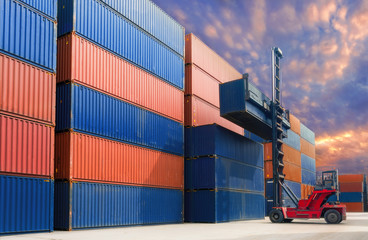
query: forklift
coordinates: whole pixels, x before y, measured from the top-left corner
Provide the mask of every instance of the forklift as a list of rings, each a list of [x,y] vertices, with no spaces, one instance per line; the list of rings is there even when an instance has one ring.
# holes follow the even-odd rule
[[[273,202],[274,206],[269,215],[271,222],[276,223],[288,223],[293,221],[293,219],[318,219],[323,217],[328,224],[337,224],[346,219],[346,206],[339,204],[339,202],[327,202],[332,195],[337,195],[337,200],[339,201],[339,197],[338,170],[322,172],[322,184],[316,187],[307,200],[299,200],[284,181],[285,177],[283,173],[284,164],[283,159],[284,154],[281,149],[282,149],[283,140],[286,136],[282,127],[282,122],[286,112],[280,103],[281,91],[280,60],[283,56],[281,50],[276,47],[272,49],[272,82],[273,86],[271,106],[272,130],[272,146],[273,168]],[[282,191],[283,189],[297,207],[282,207]]]

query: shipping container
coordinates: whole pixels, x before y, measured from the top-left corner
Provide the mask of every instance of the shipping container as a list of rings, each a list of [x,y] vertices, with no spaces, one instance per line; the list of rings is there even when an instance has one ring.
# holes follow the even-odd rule
[[[166,153],[146,148],[140,147],[80,133],[74,132],[66,132],[56,134],[55,143],[55,179],[66,179],[84,181],[114,182],[117,183],[170,188],[183,189],[184,185],[184,158],[179,156]]]
[[[302,183],[305,184],[313,186],[317,185],[316,184],[316,172],[313,172],[302,168],[301,170],[302,176]]]
[[[290,129],[288,129],[287,132],[287,138],[284,138],[283,141],[286,144],[295,149],[299,151],[301,150],[301,139],[299,135],[294,132]]]
[[[303,124],[301,122],[300,126],[301,130],[300,136],[306,140],[313,145],[315,145],[315,133],[308,128]]]
[[[0,112],[12,115],[53,125],[55,124],[55,107],[56,91],[55,74],[52,74],[44,70],[3,54],[0,54],[0,75],[1,79],[0,84]]]
[[[263,145],[246,138],[222,127],[214,124],[215,125],[209,125],[185,129],[185,156],[188,158],[194,158],[204,156],[220,156],[240,162],[263,168]]]
[[[54,197],[54,181],[50,179],[0,175],[0,210],[1,214],[0,221],[0,234],[10,234],[28,232],[53,231]]]
[[[180,190],[157,188],[95,183],[79,182],[71,182],[55,181],[55,218],[54,223],[55,229],[68,230],[86,228],[106,227],[130,225],[154,224],[173,223],[179,223],[183,221],[183,192]]]
[[[10,55],[44,68],[49,71],[55,72],[56,68],[56,24],[51,20],[46,18],[41,14],[18,2],[11,0],[0,0],[0,12],[2,13],[0,16],[0,52]]]
[[[285,144],[282,145],[282,150],[284,154],[283,161],[286,162],[292,163],[296,165],[301,166],[301,153],[295,149]],[[272,160],[272,143],[265,143],[264,146],[264,159],[265,161]]]
[[[346,203],[355,202],[363,203],[363,193],[361,192],[340,192],[340,199],[339,197],[340,202]],[[337,201],[337,197],[336,195],[329,197],[328,201]]]
[[[273,156],[272,151],[272,142],[268,142],[270,143],[265,143],[263,144],[264,148],[264,159],[265,161],[270,160],[272,160]]]
[[[359,202],[360,203],[356,202],[342,202],[341,204],[347,205],[346,206],[346,211],[349,212],[364,212],[364,208],[363,203]]]
[[[364,192],[364,187],[362,182],[340,182],[339,184],[339,188],[340,192]]]
[[[292,163],[286,162],[284,162],[284,167],[283,172],[285,176],[285,179],[288,180],[296,182],[302,182],[302,171],[301,167]],[[272,161],[265,161],[264,164],[264,172],[265,178],[273,178],[273,168]]]
[[[307,170],[314,172],[316,172],[316,163],[315,159],[312,158],[302,153],[301,156],[301,167]]]
[[[294,132],[299,135],[300,135],[300,120],[293,115],[294,114],[289,114],[289,118],[291,129]]]
[[[55,21],[56,21],[57,13],[57,0],[41,0],[43,1],[37,0],[17,0],[15,1],[20,1],[35,9],[40,12],[44,14],[48,17]]]
[[[110,95],[119,99],[127,101],[180,122],[184,122],[184,93],[179,89],[158,78],[151,74],[89,41],[73,33],[63,36],[58,39],[58,67],[57,82],[63,82],[70,81],[82,84]]]
[[[302,189],[301,184],[300,182],[296,182],[285,180],[284,182],[286,186],[288,186],[295,195],[296,197],[300,199],[302,196]],[[266,180],[265,185],[265,195],[266,199],[268,199],[272,200],[273,198],[274,193],[273,190],[273,180]],[[283,204],[283,206],[288,206],[295,207],[290,197],[285,191],[286,190],[282,190]]]
[[[260,219],[264,219],[265,205],[265,199],[263,194],[249,192],[233,191],[219,189],[217,190],[209,190],[189,191],[185,192],[185,222],[203,222],[214,223],[241,220]]]
[[[309,195],[312,194],[312,193],[314,189],[314,187],[309,185],[303,184],[301,184],[301,199],[308,199]]]
[[[364,174],[349,174],[345,175],[339,175],[339,181],[340,183],[345,182],[364,182],[365,176]]]
[[[69,129],[121,141],[168,152],[179,155],[184,155],[184,136],[182,124],[154,113],[86,87],[72,83],[73,84],[58,84],[57,88],[56,131],[61,131]]]
[[[75,32],[106,49],[132,62],[138,66],[160,77],[178,88],[183,90],[184,86],[184,60],[181,56],[136,26],[131,22],[98,0],[59,0],[58,7],[58,37],[71,32]]]
[[[185,48],[185,63],[187,64],[189,63],[194,64],[203,70],[222,83],[242,78],[242,74],[240,73],[214,51],[206,45],[197,37],[191,33],[186,35]]]
[[[6,173],[43,176],[46,177],[53,177],[54,173],[54,128],[50,126],[17,118],[15,118],[0,114],[0,173]]]
[[[262,168],[240,162],[222,157],[204,157],[196,159],[190,160],[185,160],[185,189],[213,189],[217,188],[226,189],[250,191],[257,191],[264,192],[264,176]]]
[[[250,139],[252,140],[260,143],[264,143],[266,141],[264,139],[260,137],[253,133],[250,133]]]
[[[207,73],[202,70],[194,64],[190,64],[185,66],[185,95],[194,95],[211,104],[220,109],[219,96],[219,84],[220,82]]]
[[[170,16],[159,7],[151,0],[100,0],[105,3],[137,25],[141,28],[149,33],[163,43],[168,46],[182,56],[184,56],[185,32],[184,27],[182,26]]]
[[[226,128],[243,136],[243,129],[235,124],[225,119],[220,116],[220,110],[216,107],[199,98],[195,96],[185,96],[184,105],[185,103],[184,109],[185,115],[184,113],[185,118],[184,123],[185,126],[194,126],[194,127],[212,124],[217,124]]]
[[[315,145],[313,145],[304,139],[302,138],[300,138],[301,153],[306,155],[314,159],[315,159]]]

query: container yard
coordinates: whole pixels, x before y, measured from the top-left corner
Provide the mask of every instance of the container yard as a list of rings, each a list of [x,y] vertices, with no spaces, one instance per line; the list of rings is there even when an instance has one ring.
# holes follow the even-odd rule
[[[322,104],[330,104],[329,95],[318,100],[317,95],[331,91],[330,78],[336,79],[335,90],[346,68],[358,76],[357,68],[351,69],[347,63],[331,77],[332,69],[316,70],[326,67],[327,62],[343,53],[328,47],[332,40],[320,46],[313,45],[307,58],[313,65],[313,71],[299,58],[308,38],[289,41],[282,38],[288,30],[276,27],[272,12],[263,15],[268,21],[257,19],[256,11],[269,11],[273,6],[250,1],[190,1],[186,3],[158,0],[0,0],[0,238],[5,239],[284,239],[368,239],[368,207],[366,151],[367,132],[360,121],[358,130],[345,123],[335,126],[347,113],[365,119],[364,111],[352,114],[353,103],[339,104],[345,107],[339,116]],[[351,6],[332,8],[329,20],[337,32],[337,21],[356,23],[356,9],[368,12],[368,5],[354,3],[355,8]],[[299,11],[311,9],[309,3],[293,6],[279,1],[275,11],[287,8]],[[300,16],[308,16],[303,24],[314,24],[321,29],[332,28],[310,19],[311,13],[298,12]],[[274,27],[275,31],[264,31],[251,23],[256,19],[268,29]],[[363,37],[350,37],[349,41],[360,41]],[[320,80],[310,72],[319,72]],[[331,34],[332,30],[324,30],[322,34]],[[239,28],[235,15],[243,26]],[[246,13],[238,14],[243,6]],[[358,42],[348,46],[362,46]],[[308,29],[304,25],[298,31]]]

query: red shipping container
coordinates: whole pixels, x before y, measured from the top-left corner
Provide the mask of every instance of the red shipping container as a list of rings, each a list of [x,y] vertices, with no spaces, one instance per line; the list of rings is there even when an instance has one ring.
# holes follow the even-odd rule
[[[54,127],[34,122],[8,116],[0,115],[0,172],[21,175],[30,175],[48,177],[53,177],[54,163]]]
[[[89,135],[73,132],[56,133],[55,164],[55,178],[82,181],[93,181],[109,183],[118,183],[147,186],[182,189],[184,184],[184,158],[179,156],[166,153],[150,149]]]
[[[185,96],[185,126],[199,126],[211,124],[215,123],[241,135],[244,135],[244,129],[229,121],[225,119],[220,116],[220,109],[195,96]]]
[[[300,120],[293,115],[291,113],[289,116],[290,119],[288,120],[290,120],[291,130],[296,133],[300,136]]]
[[[242,78],[242,74],[240,73],[214,51],[202,42],[201,40],[191,33],[191,34],[186,35],[185,48],[185,62],[186,64],[190,63],[194,64],[203,70],[222,83]]]
[[[364,176],[365,178],[364,174],[350,174],[346,175],[339,175],[339,181],[340,183],[345,182],[363,182],[364,180]]]
[[[55,125],[55,111],[56,87],[55,74],[53,74],[24,62],[10,57],[6,55],[0,54],[0,112],[30,120],[34,120],[45,123]]]
[[[346,208],[347,212],[362,212],[364,211],[364,207],[363,203],[359,202],[349,202],[345,203],[340,203],[346,205]]]
[[[184,92],[152,75],[138,67],[84,39],[72,33],[58,39],[57,70],[58,68],[57,82],[71,81],[76,82],[126,101],[130,102],[144,108],[180,122],[184,121]]]
[[[302,138],[300,138],[301,148],[301,153],[302,153],[314,159],[315,159],[315,145],[314,145],[310,143],[306,140]]]
[[[340,192],[363,192],[363,182],[340,182]]]
[[[185,95],[194,95],[204,100],[218,108],[220,107],[219,98],[219,84],[221,83],[195,65],[191,64],[186,66],[185,73]]]

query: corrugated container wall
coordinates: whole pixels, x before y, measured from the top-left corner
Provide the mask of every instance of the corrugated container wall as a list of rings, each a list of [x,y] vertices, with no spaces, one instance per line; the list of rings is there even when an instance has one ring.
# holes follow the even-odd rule
[[[23,232],[46,231],[53,231],[54,198],[54,184],[53,180],[40,178],[31,178],[1,175],[0,176],[0,210],[1,214],[0,221],[0,234],[6,234]]]
[[[44,68],[49,71],[56,72],[56,24],[51,20],[45,17],[40,13],[32,11],[32,9],[24,5],[12,0],[0,0],[0,12],[4,13],[0,15],[0,51],[6,54],[19,58],[23,61],[27,61]]]
[[[49,17],[53,20],[56,21],[57,13],[57,0],[41,0],[43,1],[37,0],[16,0],[23,2],[44,14],[48,17]]]
[[[184,70],[183,57],[178,54],[154,38],[132,23],[120,14],[110,8],[108,8],[101,2],[97,0],[79,0],[81,1],[60,0],[58,4],[58,37],[74,31],[77,33],[96,43],[110,51],[128,60],[163,79],[178,88],[183,90],[184,86]]]
[[[301,131],[301,134],[300,132],[301,137],[305,139],[310,143],[313,145],[315,145],[315,133],[308,128],[303,124],[301,123],[300,127]]]
[[[80,180],[87,181],[111,182],[149,186],[166,187],[180,189],[184,188],[184,161],[183,157],[123,143],[75,132],[57,133],[56,136],[55,163],[55,178],[60,179]]]
[[[73,229],[103,227],[130,225],[174,223],[178,223],[182,222],[183,216],[182,210],[183,202],[183,192],[179,190],[130,186],[109,184],[78,182],[61,182],[57,181],[55,184],[55,217],[55,229],[69,230]]]
[[[6,55],[0,54],[0,75],[1,79],[0,84],[0,112],[2,112],[19,117],[54,125],[55,123],[55,109],[56,89],[55,74],[53,74],[24,62]]]
[[[69,34],[58,38],[58,68],[57,81],[58,83],[70,81],[82,84],[115,97],[132,103],[180,122],[184,122],[184,92],[175,87],[129,62],[117,56],[93,43],[86,40],[75,34]]]
[[[180,123],[143,109],[128,103],[80,85],[72,84],[64,84],[58,85],[57,92],[57,100],[56,131],[71,129],[83,132],[113,139],[173,153],[179,155],[184,155],[183,142],[184,138],[183,127]]]

